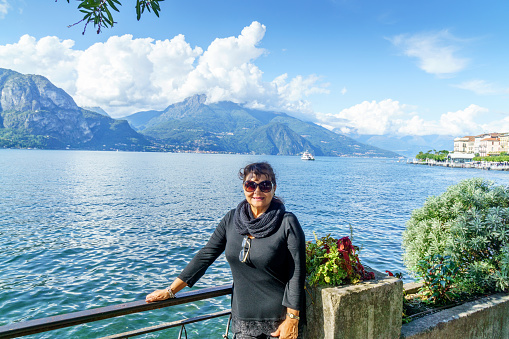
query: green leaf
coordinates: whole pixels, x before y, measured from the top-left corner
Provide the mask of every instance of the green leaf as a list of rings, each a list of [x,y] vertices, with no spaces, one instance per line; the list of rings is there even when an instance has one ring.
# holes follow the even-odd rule
[[[109,0],[107,1],[111,8],[116,11],[119,12],[118,8],[115,6],[115,2],[119,3],[117,2],[119,1]]]
[[[141,17],[141,4],[139,0],[138,0],[136,5],[136,9],[137,19],[139,21]]]
[[[112,17],[111,13],[107,7],[105,7],[105,11],[107,15],[107,20],[105,21],[111,25],[109,26],[113,26],[114,22],[113,19],[113,15]]]

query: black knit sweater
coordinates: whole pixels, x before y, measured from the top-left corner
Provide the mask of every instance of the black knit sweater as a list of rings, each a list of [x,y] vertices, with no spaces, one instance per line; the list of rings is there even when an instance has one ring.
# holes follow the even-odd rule
[[[239,254],[241,250],[243,237],[236,231],[234,223],[234,210],[230,210],[221,221],[207,244],[195,256],[178,277],[191,286],[195,284],[220,254],[224,251],[232,272],[233,280],[232,314],[239,319],[247,321],[275,320],[284,319],[287,307],[297,310],[303,310],[305,306],[304,292],[305,272],[305,236],[297,219],[292,213],[286,213],[280,226],[276,232],[265,238],[256,238],[251,240],[251,247],[247,261],[243,263],[239,261]]]

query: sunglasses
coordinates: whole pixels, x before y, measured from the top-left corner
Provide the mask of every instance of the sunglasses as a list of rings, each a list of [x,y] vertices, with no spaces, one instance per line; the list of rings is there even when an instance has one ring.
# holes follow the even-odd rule
[[[270,193],[273,187],[273,183],[271,181],[267,180],[258,183],[249,180],[244,182],[244,188],[246,192],[252,192],[256,191],[257,187],[259,187],[260,191],[264,193]]]
[[[245,263],[249,254],[250,249],[251,245],[251,239],[249,239],[247,235],[243,239],[242,244],[242,248],[239,254],[239,258],[240,262]]]

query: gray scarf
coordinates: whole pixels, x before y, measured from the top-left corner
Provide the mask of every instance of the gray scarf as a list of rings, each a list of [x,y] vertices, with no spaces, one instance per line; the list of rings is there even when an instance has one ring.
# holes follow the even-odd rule
[[[272,199],[271,203],[267,211],[254,220],[250,206],[247,200],[243,200],[236,208],[234,218],[236,230],[242,235],[251,235],[257,238],[267,237],[276,231],[281,223],[285,212],[285,208],[284,204],[276,199]]]

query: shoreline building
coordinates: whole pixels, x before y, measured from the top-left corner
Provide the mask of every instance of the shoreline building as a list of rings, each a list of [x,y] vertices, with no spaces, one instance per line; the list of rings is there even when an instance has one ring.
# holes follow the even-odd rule
[[[499,136],[500,141],[500,152],[503,153],[501,152],[509,153],[509,133],[504,133]]]
[[[474,136],[467,136],[463,137],[459,137],[454,139],[454,153],[474,153],[475,141],[476,137]]]
[[[470,136],[458,137],[454,139],[454,151],[449,158],[452,160],[465,161],[471,161],[474,156],[479,156],[483,157],[500,155],[502,152],[509,153],[509,133],[486,133],[474,136]]]
[[[487,137],[489,138],[485,138],[480,141],[479,150],[479,156],[483,157],[487,156],[491,156],[500,155],[500,139],[496,137]]]

